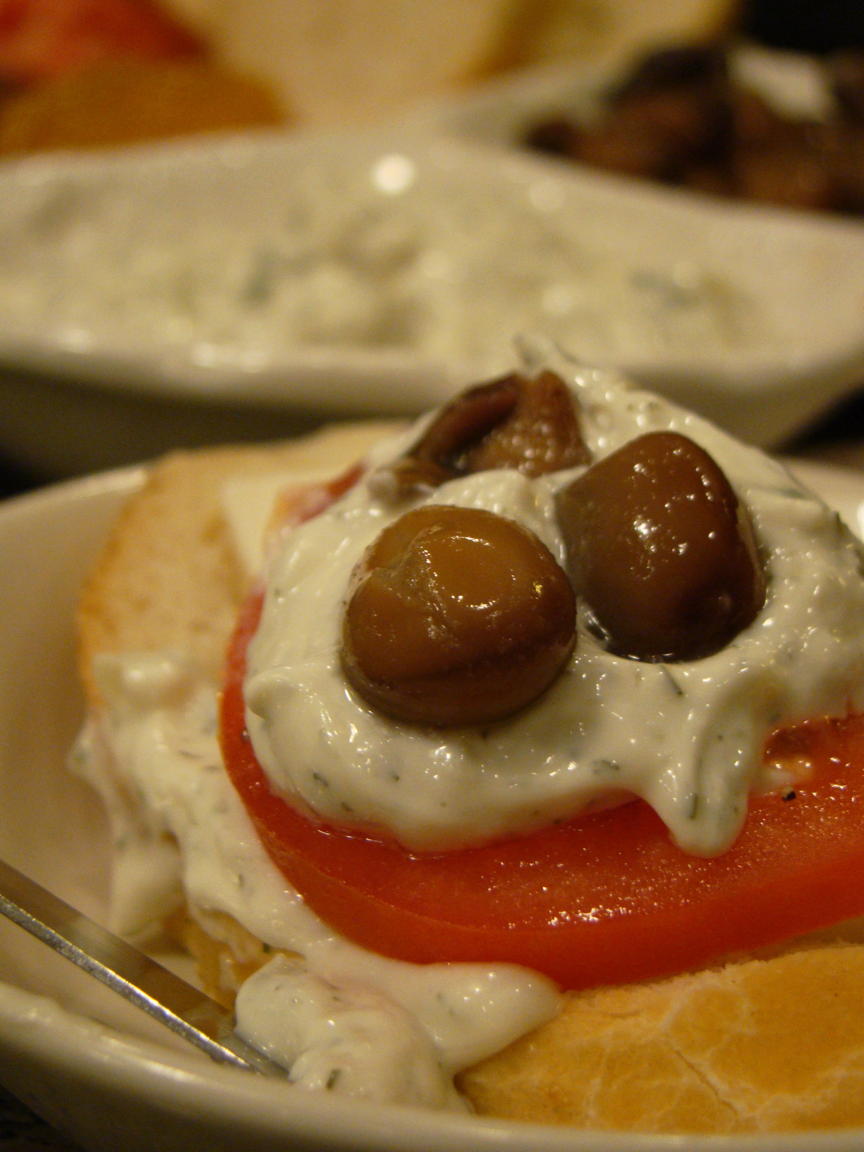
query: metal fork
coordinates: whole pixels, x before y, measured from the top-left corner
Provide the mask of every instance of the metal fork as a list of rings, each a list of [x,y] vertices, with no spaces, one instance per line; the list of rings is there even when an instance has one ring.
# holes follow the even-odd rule
[[[46,944],[54,950],[219,1063],[269,1075],[287,1076],[287,1071],[243,1040],[235,1031],[233,1014],[211,998],[124,940],[109,931],[6,862],[0,860],[0,913]]]

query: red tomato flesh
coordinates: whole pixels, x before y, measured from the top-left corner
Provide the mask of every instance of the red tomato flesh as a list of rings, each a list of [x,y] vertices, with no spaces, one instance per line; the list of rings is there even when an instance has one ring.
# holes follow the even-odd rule
[[[774,737],[771,754],[806,755],[818,768],[790,799],[777,794],[752,798],[746,826],[731,850],[714,860],[688,856],[674,845],[658,816],[641,801],[490,846],[438,854],[413,854],[396,845],[310,820],[272,793],[246,734],[242,688],[246,648],[259,620],[261,596],[251,598],[241,616],[231,646],[222,703],[221,736],[227,769],[271,858],[316,913],[345,936],[376,952],[415,962],[456,961],[511,962],[537,969],[567,988],[636,981],[691,969],[739,950],[748,951],[864,913],[864,716],[854,715],[802,725]]]

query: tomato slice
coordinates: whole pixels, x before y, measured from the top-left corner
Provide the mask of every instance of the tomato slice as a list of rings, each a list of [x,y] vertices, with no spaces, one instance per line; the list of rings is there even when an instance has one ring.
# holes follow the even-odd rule
[[[811,778],[792,794],[752,797],[746,825],[732,849],[714,860],[688,856],[674,845],[659,817],[641,800],[488,847],[422,855],[340,828],[314,822],[272,793],[246,732],[242,688],[248,642],[258,626],[262,596],[252,596],[242,612],[230,647],[221,708],[221,739],[226,768],[271,858],[317,914],[345,936],[374,951],[413,962],[459,961],[510,962],[537,969],[567,988],[636,981],[691,969],[738,951],[748,951],[864,913],[864,716],[852,715],[805,724],[776,734],[768,752],[773,756],[807,756],[817,767]]]

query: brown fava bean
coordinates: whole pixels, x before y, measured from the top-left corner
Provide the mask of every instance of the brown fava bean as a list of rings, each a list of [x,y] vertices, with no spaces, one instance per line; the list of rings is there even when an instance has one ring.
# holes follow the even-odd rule
[[[576,593],[584,598],[613,652],[645,661],[698,659],[719,650],[753,620],[765,601],[765,580],[749,515],[714,459],[691,439],[670,431],[643,435],[594,465],[558,494],[557,511]]]
[[[547,370],[533,379],[515,374],[467,389],[437,415],[418,442],[391,468],[401,489],[434,487],[455,477],[495,468],[513,468],[531,477],[589,462],[590,455],[582,437],[576,402],[562,379]]]
[[[404,456],[391,467],[400,487],[407,490],[418,488],[433,488],[467,471],[462,456],[466,449],[479,441],[500,423],[508,418],[516,407],[520,386],[520,377],[514,374],[468,388],[443,408],[428,426],[421,437]]]
[[[515,404],[508,418],[498,424],[465,454],[463,465],[468,473],[499,468],[513,468],[532,478],[590,462],[590,453],[583,440],[575,400],[564,382],[552,372],[546,371],[533,378],[521,378]]]
[[[439,726],[482,724],[505,718],[535,700],[558,676],[575,643],[575,599],[568,577],[536,536],[511,520],[483,510],[429,504],[410,511],[383,531],[358,567],[344,616],[341,658],[347,680],[367,702],[397,720]]]

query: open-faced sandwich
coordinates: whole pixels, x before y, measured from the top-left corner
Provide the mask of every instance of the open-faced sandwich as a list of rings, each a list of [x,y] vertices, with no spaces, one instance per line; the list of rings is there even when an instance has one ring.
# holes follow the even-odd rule
[[[241,1032],[287,1066],[294,1086],[576,1126],[662,1132],[740,1132],[864,1124],[864,945],[856,918],[864,914],[864,579],[861,547],[841,520],[776,461],[610,372],[584,368],[556,352],[530,348],[511,376],[475,385],[407,430],[358,423],[287,445],[176,456],[156,465],[122,514],[84,592],[80,613],[81,669],[91,706],[74,764],[103,794],[114,834],[114,925],[127,934],[168,929],[197,957],[208,990],[235,1004]]]

